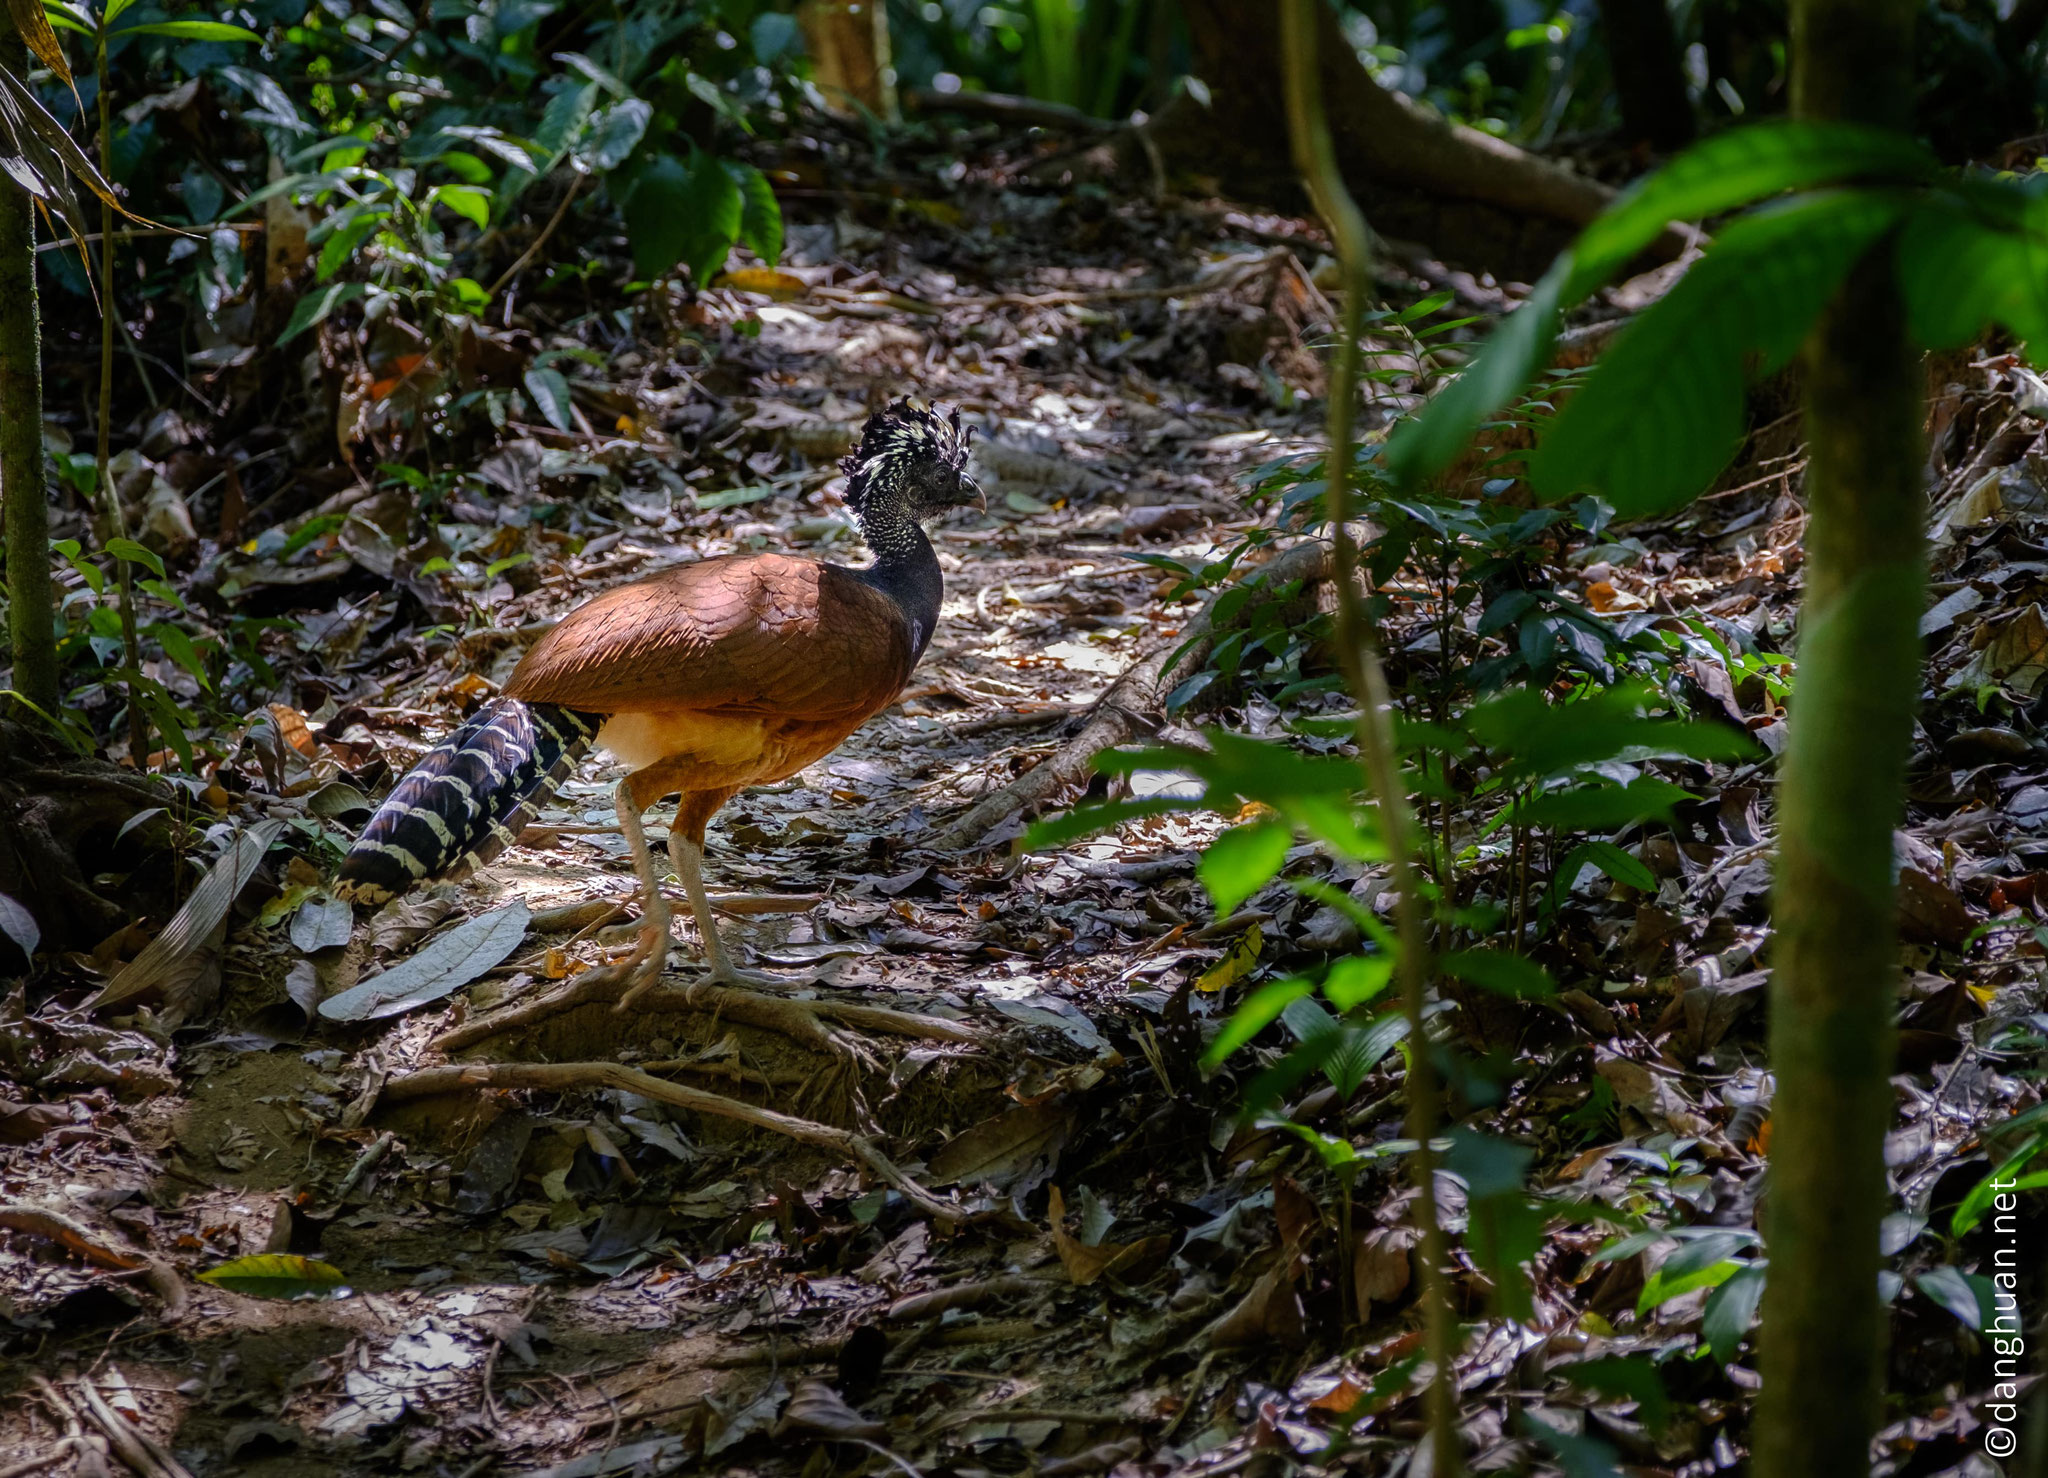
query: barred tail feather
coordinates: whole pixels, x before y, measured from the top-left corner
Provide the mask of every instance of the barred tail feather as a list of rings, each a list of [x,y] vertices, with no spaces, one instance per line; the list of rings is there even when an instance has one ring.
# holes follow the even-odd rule
[[[380,806],[342,864],[335,895],[357,903],[379,904],[428,879],[460,879],[486,864],[508,847],[590,749],[602,716],[553,705],[501,698],[491,701],[422,758]]]

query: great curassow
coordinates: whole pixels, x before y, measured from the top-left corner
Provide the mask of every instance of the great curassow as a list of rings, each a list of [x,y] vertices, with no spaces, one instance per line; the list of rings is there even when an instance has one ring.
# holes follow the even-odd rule
[[[705,961],[713,980],[741,982],[720,940],[700,876],[706,826],[713,814],[740,789],[788,777],[826,755],[899,694],[933,633],[942,598],[941,568],[920,522],[982,496],[967,470],[968,440],[958,418],[900,399],[867,420],[858,447],[845,458],[846,501],[875,560],[860,570],[774,553],[730,555],[692,563],[611,589],[576,608],[527,652],[498,696],[428,753],[395,787],[345,858],[335,892],[350,901],[378,904],[426,880],[464,877],[504,851],[594,744],[630,767],[614,798],[645,898],[635,950],[606,969],[624,1004],[659,977],[668,950],[670,917],[640,819],[643,809],[668,794],[681,793],[668,848],[703,937]]]

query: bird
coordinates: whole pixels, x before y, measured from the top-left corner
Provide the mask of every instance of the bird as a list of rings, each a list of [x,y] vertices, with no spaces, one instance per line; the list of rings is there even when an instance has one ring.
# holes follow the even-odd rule
[[[922,523],[985,497],[969,470],[971,426],[905,396],[867,418],[855,448],[842,460],[847,504],[873,560],[857,568],[772,552],[734,554],[688,563],[606,590],[574,609],[529,649],[502,688],[401,778],[345,856],[332,892],[353,904],[379,905],[425,882],[466,878],[505,850],[594,747],[627,767],[614,801],[644,898],[636,945],[599,983],[618,988],[620,1010],[659,978],[668,953],[670,916],[640,815],[669,793],[680,796],[667,847],[699,928],[708,978],[729,985],[761,984],[763,978],[735,968],[716,928],[702,882],[706,825],[739,790],[787,778],[834,751],[857,727],[895,701],[933,636],[943,597],[942,570]]]

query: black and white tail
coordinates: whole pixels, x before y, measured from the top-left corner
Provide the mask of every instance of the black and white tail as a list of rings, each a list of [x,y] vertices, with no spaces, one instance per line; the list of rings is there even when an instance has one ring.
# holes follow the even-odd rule
[[[491,701],[422,758],[380,806],[342,864],[335,894],[354,903],[379,904],[428,879],[458,879],[487,864],[509,845],[589,751],[603,717],[555,705],[500,698]]]

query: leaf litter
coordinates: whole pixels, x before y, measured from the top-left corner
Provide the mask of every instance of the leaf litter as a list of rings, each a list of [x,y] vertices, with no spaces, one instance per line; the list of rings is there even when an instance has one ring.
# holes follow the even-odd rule
[[[802,261],[698,294],[694,359],[634,336],[543,366],[509,333],[478,327],[474,352],[508,356],[550,424],[510,429],[429,526],[349,481],[219,560],[215,588],[306,619],[270,638],[281,691],[218,774],[208,870],[152,940],[127,930],[64,978],[6,994],[0,1283],[16,1336],[95,1355],[115,1328],[135,1426],[212,1462],[286,1451],[351,1472],[488,1460],[559,1477],[727,1464],[795,1473],[815,1443],[873,1442],[925,1471],[1226,1472],[1271,1449],[1306,1463],[1383,1472],[1415,1434],[1416,1345],[1398,1032],[1354,1034],[1257,1117],[1238,1113],[1249,1078],[1333,1019],[1283,1007],[1239,1070],[1204,1076],[1205,1032],[1249,993],[1357,942],[1346,913],[1274,882],[1215,917],[1194,868],[1219,819],[1170,809],[1043,853],[933,846],[938,828],[1060,752],[1122,675],[1197,618],[1138,552],[1200,565],[1257,520],[1234,477],[1316,441],[1304,303],[1320,249],[1312,227],[1201,201],[1122,203],[1098,219],[1080,194],[1027,181],[1030,146],[987,132],[963,182],[941,186],[906,156],[892,184],[952,211],[895,218],[887,247],[856,201],[808,223]],[[713,903],[747,919],[755,951],[853,1047],[834,1057],[743,1021],[655,1002],[623,1024],[594,1004],[464,1051],[480,1063],[609,1061],[880,1138],[949,1211],[937,1217],[857,1159],[607,1085],[573,1091],[386,1092],[439,1060],[435,1034],[568,981],[630,939],[633,887],[601,774],[580,777],[491,870],[354,920],[319,891],[318,856],[573,603],[614,580],[736,548],[844,549],[832,464],[868,406],[910,383],[975,419],[993,510],[935,531],[949,586],[939,636],[902,701],[810,772],[734,800],[711,828]],[[1474,1264],[1454,1270],[1468,1337],[1455,1375],[1475,1459],[1500,1464],[1585,1442],[1644,1465],[1717,1464],[1741,1439],[1770,1083],[1760,1064],[1771,802],[1767,768],[1691,762],[1679,824],[1614,834],[1615,859],[1559,877],[1550,998],[1461,1002],[1460,1031],[1520,1064],[1483,1120],[1528,1152],[1537,1182],[1644,1229],[1621,1244],[1592,1226],[1555,1225],[1527,1262],[1527,1310],[1510,1320]],[[1934,1399],[1962,1371],[1983,1248],[1939,1236],[2010,1143],[1995,1128],[2039,1099],[2008,1054],[2039,1030],[2048,755],[2036,730],[2048,451],[2010,374],[1959,364],[1936,412],[1930,689],[1898,863],[1909,933],[1893,1175],[1903,1358],[1929,1362],[1884,1440],[1922,1465],[1969,1443],[1967,1407]],[[1776,751],[1799,566],[1798,446],[1765,416],[1721,494],[1618,538],[1555,551],[1554,577],[1596,613],[1674,632],[1705,703]],[[1312,846],[1289,849],[1282,870],[1384,913],[1378,870]],[[1252,733],[1343,710],[1219,682],[1203,701]],[[1420,592],[1391,618],[1388,647],[1419,666],[1443,612]],[[389,394],[339,428],[361,452],[388,454],[407,411]],[[1490,1213],[1471,1167],[1441,1182],[1452,1232]],[[1299,1129],[1350,1146],[1348,1213]],[[960,1024],[958,1039],[891,1031],[861,1009]],[[0,932],[32,952],[34,923],[3,902]],[[1164,739],[1194,739],[1194,711],[1152,716]],[[18,1414],[0,1419],[0,1448],[34,1439]]]

